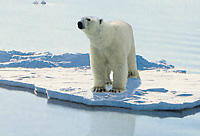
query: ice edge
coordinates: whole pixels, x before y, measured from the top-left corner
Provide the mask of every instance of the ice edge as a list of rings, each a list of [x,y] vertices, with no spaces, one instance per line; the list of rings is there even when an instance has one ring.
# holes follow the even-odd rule
[[[94,100],[86,99],[83,97],[65,93],[58,92],[53,90],[47,90],[44,88],[38,87],[33,84],[19,82],[15,81],[5,80],[0,80],[0,84],[2,84],[15,87],[20,87],[34,90],[38,93],[41,93],[46,94],[48,99],[52,99],[51,98],[55,99],[68,101],[80,103],[85,104],[91,106],[106,106],[124,108],[128,108],[134,110],[145,110],[149,111],[158,110],[172,110],[176,111],[177,110],[181,110],[186,109],[193,108],[200,105],[200,100],[195,101],[190,103],[191,102],[187,102],[182,104],[173,104],[162,102],[158,103],[146,104],[133,104],[127,103],[124,101],[108,101],[110,100],[98,101]]]

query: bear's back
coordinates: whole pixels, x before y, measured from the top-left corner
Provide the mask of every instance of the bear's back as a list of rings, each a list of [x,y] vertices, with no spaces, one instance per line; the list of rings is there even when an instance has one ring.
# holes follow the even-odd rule
[[[114,32],[113,32],[117,37],[114,38],[116,39],[120,39],[121,39],[121,41],[123,36],[127,41],[127,38],[132,39],[133,37],[133,31],[131,25],[123,21],[119,20],[116,20],[108,22],[109,26],[111,26],[113,28]],[[119,35],[116,35],[117,34]],[[119,38],[120,37],[122,38]]]
[[[119,20],[114,20],[107,23],[114,27],[118,28],[119,27],[129,27],[130,29],[131,25],[123,21]]]
[[[131,33],[132,33],[132,29],[131,25],[123,21],[119,20],[116,20],[108,22],[109,25],[114,28],[115,31],[118,32],[125,33],[123,32],[128,33],[126,32]]]

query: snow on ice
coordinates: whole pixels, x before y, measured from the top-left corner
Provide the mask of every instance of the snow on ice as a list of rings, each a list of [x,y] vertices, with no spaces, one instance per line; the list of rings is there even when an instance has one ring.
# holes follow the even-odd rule
[[[120,94],[100,93],[92,93],[91,90],[93,79],[91,70],[89,67],[89,54],[71,54],[67,53],[60,55],[54,55],[50,53],[36,53],[34,52],[24,53],[17,51],[0,51],[0,83],[8,85],[29,88],[34,90],[36,92],[45,93],[49,98],[53,98],[70,101],[91,105],[111,106],[128,108],[136,110],[179,110],[187,108],[191,108],[200,105],[200,79],[198,74],[188,74],[183,70],[175,70],[173,65],[166,65],[166,61],[162,60],[157,63],[149,62],[141,56],[137,55],[138,68],[140,71],[141,80],[135,79],[129,79],[127,85],[127,92]],[[109,89],[112,86],[108,86]]]
[[[14,51],[0,51],[0,68],[13,67],[33,68],[43,68],[62,67],[66,68],[71,67],[89,67],[90,63],[89,58],[89,54],[87,53],[84,54],[80,53],[74,54],[70,53],[66,53],[61,55],[54,55],[51,53],[47,52],[41,53],[29,52],[25,53],[18,51],[12,50]],[[138,69],[141,70],[146,70],[160,68],[164,68],[168,69],[173,68],[175,67],[171,65],[167,65],[166,63],[156,63],[150,62],[143,58],[142,56],[138,55],[137,56],[137,61]]]

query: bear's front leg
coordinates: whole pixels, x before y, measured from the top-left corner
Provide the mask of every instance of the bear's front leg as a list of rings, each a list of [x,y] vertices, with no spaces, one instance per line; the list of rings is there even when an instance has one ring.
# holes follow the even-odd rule
[[[92,71],[93,72],[94,84],[92,90],[94,92],[106,92],[105,85],[106,81],[105,72],[106,72],[105,59],[101,54],[99,50],[95,48],[91,48],[91,56],[90,56]]]
[[[128,72],[128,65],[126,61],[124,62],[119,64],[115,64],[117,65],[113,68],[113,86],[111,90],[108,92],[116,93],[120,93],[126,91],[126,87]]]
[[[94,80],[94,84],[92,90],[94,92],[106,92],[105,85],[106,82],[105,77],[105,67],[104,67],[97,65],[93,65],[92,68]]]

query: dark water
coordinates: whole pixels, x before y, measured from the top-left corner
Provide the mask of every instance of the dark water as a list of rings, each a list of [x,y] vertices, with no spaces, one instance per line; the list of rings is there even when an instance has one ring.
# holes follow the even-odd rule
[[[17,88],[5,86],[1,85],[0,92],[0,135],[3,136],[53,136],[57,135],[62,136],[148,136],[176,136],[200,136],[200,131],[199,127],[200,123],[200,108],[196,108],[177,112],[166,112],[156,111],[152,112],[142,111],[138,112],[126,109],[115,108],[107,107],[91,107],[80,104],[73,103],[60,101],[56,100],[49,100],[44,96],[35,96],[32,92],[34,91],[21,88]]]

